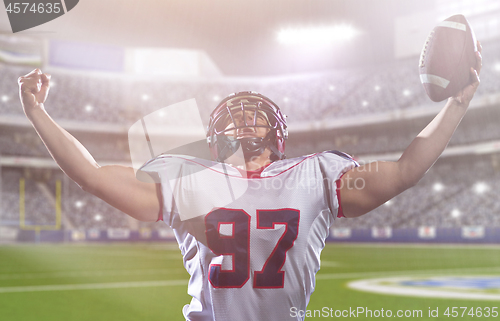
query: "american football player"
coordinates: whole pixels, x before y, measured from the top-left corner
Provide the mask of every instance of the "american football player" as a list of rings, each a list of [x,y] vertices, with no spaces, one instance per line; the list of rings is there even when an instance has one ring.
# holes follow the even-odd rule
[[[186,320],[292,320],[290,309],[305,310],[315,286],[315,275],[320,266],[320,254],[334,219],[338,217],[356,217],[369,212],[418,182],[441,154],[464,115],[478,86],[481,57],[478,51],[476,68],[471,70],[472,83],[447,101],[443,109],[411,143],[398,161],[359,165],[347,155],[334,150],[290,159],[285,159],[285,142],[287,138],[286,118],[276,104],[263,95],[251,92],[233,94],[223,100],[211,114],[207,138],[213,161],[178,155],[160,155],[145,164],[140,171],[160,175],[160,183],[152,184],[137,180],[133,168],[117,165],[99,166],[82,144],[56,123],[44,109],[50,86],[50,76],[37,69],[19,79],[20,95],[25,114],[62,170],[84,190],[98,197],[127,214],[141,221],[155,221],[159,218],[173,228],[183,256],[185,267],[190,275],[188,291],[193,300],[182,309]],[[192,167],[209,168],[205,171],[193,172]]]

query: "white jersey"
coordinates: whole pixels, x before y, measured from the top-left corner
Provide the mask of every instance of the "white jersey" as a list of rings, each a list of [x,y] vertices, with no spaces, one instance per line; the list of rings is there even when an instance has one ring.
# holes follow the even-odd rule
[[[163,206],[163,221],[173,228],[184,259],[184,265],[190,276],[188,292],[192,297],[192,302],[184,307],[183,312],[186,320],[292,320],[290,309],[305,310],[315,286],[315,275],[320,267],[320,256],[334,218],[342,216],[337,190],[340,177],[358,164],[351,157],[339,152],[325,152],[307,156],[273,162],[259,174],[249,179],[244,172],[225,164],[185,156],[171,155],[162,155],[146,163],[140,170],[158,175],[162,186]]]

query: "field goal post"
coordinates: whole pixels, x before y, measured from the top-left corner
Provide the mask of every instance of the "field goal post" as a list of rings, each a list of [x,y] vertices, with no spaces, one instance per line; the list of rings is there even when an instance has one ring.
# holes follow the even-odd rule
[[[20,220],[19,225],[22,230],[34,230],[36,233],[36,242],[38,243],[40,240],[40,230],[60,230],[61,228],[61,180],[56,180],[55,193],[55,213],[56,219],[54,225],[26,225],[25,200],[25,179],[20,177],[19,184],[19,218]]]

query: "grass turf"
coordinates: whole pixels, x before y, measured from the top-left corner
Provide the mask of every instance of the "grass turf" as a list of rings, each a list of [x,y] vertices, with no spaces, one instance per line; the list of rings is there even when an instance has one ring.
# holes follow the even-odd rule
[[[23,321],[137,320],[183,320],[181,310],[183,305],[190,301],[187,291],[188,274],[184,270],[177,244],[169,243],[142,244],[8,245],[0,246],[0,320]],[[348,281],[376,277],[389,277],[397,275],[410,275],[424,271],[428,276],[459,275],[500,275],[500,248],[492,246],[440,246],[327,244],[322,256],[322,267],[318,275],[316,290],[308,307],[311,311],[324,309],[345,310],[361,307],[373,310],[423,310],[423,318],[404,318],[428,320],[428,309],[439,309],[441,317],[433,319],[449,319],[442,314],[447,307],[491,307],[500,306],[499,301],[488,301],[408,297],[361,292],[347,288]],[[40,290],[39,286],[49,286],[57,291],[32,291],[27,286]],[[163,282],[167,280],[183,280],[187,281],[165,286]],[[321,317],[318,315],[307,320],[340,319],[335,317]],[[57,287],[77,288],[90,285],[90,289],[62,290]],[[479,319],[466,315],[451,319],[470,320]],[[24,287],[25,291],[13,292],[12,287]],[[102,288],[107,284],[119,285],[119,288]],[[363,314],[357,319],[366,319]],[[7,292],[1,292],[7,288],[12,288]]]

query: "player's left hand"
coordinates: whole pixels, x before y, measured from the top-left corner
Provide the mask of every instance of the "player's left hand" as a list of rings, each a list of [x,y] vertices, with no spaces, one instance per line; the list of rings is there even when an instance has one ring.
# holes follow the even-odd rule
[[[482,47],[479,41],[477,41],[477,46],[478,50],[476,53],[476,64],[475,68],[470,69],[471,78],[473,79],[472,83],[468,85],[459,92],[454,96],[449,99],[454,101],[460,105],[467,107],[472,99],[480,83],[479,75],[481,70],[482,64],[482,57],[481,55]]]

